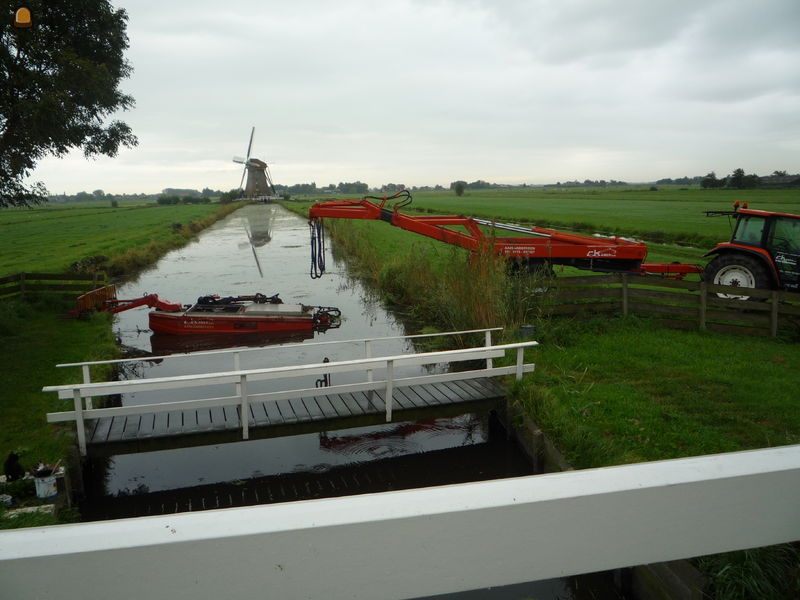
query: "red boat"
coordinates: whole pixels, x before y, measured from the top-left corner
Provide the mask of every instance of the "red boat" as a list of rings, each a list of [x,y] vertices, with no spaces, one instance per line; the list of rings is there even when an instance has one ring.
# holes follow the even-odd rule
[[[177,334],[228,334],[327,330],[341,326],[340,311],[333,307],[311,306],[300,304],[284,304],[278,295],[268,296],[259,293],[251,296],[220,297],[212,295],[200,297],[194,305],[183,305],[162,300],[155,293],[131,300],[117,300],[112,286],[106,286],[111,289],[101,288],[79,298],[78,312],[90,308],[116,313],[142,306],[147,306],[156,309],[149,314],[149,324],[154,333]],[[90,298],[85,298],[91,294],[95,295]]]
[[[185,310],[174,312],[157,309],[149,314],[149,324],[153,332],[173,334],[265,332],[312,330],[316,328],[329,328],[334,324],[339,322],[339,310],[331,307],[317,307],[300,304],[283,304],[277,296],[269,297],[258,294],[254,296],[244,296],[220,298],[209,296],[199,298],[197,303]]]

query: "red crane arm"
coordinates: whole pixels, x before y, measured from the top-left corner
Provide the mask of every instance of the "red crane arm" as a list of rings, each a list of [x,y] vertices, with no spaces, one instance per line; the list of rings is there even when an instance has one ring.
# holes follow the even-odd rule
[[[489,245],[499,254],[510,257],[531,257],[547,259],[570,258],[596,258],[611,257],[621,259],[643,260],[648,252],[645,244],[616,237],[612,238],[592,237],[573,234],[537,227],[526,228],[499,224],[463,216],[413,216],[401,213],[397,209],[391,210],[384,207],[386,201],[393,197],[383,198],[379,205],[365,199],[325,201],[314,204],[309,209],[309,219],[330,218],[365,219],[382,220],[400,228],[473,251],[478,250]],[[507,229],[528,235],[512,237],[487,236],[480,226],[489,226],[500,230]],[[465,231],[447,228],[454,226],[463,227]]]
[[[155,294],[150,294],[136,299],[126,300],[112,299],[106,301],[106,311],[114,314],[142,306],[146,306],[169,312],[175,312],[183,310],[184,307],[180,304],[162,300]]]
[[[433,216],[413,216],[401,213],[398,208],[407,205],[410,200],[410,194],[402,192],[398,195],[371,199],[380,200],[378,205],[368,198],[317,202],[309,208],[309,219],[334,218],[382,220],[400,228],[472,251],[489,248],[501,256],[539,260],[591,270],[648,273],[682,277],[689,273],[701,272],[702,268],[696,265],[672,263],[644,263],[647,253],[647,244],[618,237],[599,237],[568,233],[534,226],[530,228],[455,215]],[[505,237],[496,234],[489,237],[480,227],[492,227],[494,231],[508,230],[525,236]],[[387,208],[386,202],[402,196],[407,199]],[[463,231],[451,227],[462,227]]]

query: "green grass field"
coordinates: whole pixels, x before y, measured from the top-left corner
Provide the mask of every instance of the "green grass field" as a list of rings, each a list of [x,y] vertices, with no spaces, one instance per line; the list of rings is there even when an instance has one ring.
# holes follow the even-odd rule
[[[544,188],[469,190],[460,198],[450,191],[416,193],[410,208],[444,214],[463,214],[493,219],[537,224],[543,226],[556,226],[590,230],[594,232],[637,235],[649,240],[684,242],[709,245],[730,237],[729,221],[723,217],[710,218],[705,216],[706,210],[729,210],[735,200],[749,203],[749,207],[781,212],[800,213],[800,190],[704,190],[697,188],[684,189],[668,186],[655,191],[627,187],[588,189],[580,188]]]
[[[91,204],[49,205],[31,209],[4,209],[0,211],[0,276],[22,271],[35,272],[63,272],[74,262],[100,255],[110,258],[121,255],[132,249],[143,249],[155,241],[168,247],[185,243],[186,233],[190,235],[195,232],[184,229],[192,223],[207,219],[220,210],[220,204],[168,205],[122,203],[116,208],[105,205]],[[179,223],[183,228],[172,226]]]

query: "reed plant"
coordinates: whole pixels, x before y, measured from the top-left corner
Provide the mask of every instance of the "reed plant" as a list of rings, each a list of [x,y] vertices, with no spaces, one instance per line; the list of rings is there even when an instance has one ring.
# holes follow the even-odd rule
[[[773,546],[709,556],[698,559],[697,564],[710,578],[711,596],[717,600],[781,600],[800,597],[800,543]]]
[[[392,308],[424,322],[427,326],[448,330],[501,327],[514,332],[522,324],[538,317],[538,292],[545,283],[542,278],[511,272],[505,259],[491,252],[488,248],[471,254],[459,248],[416,241],[409,245],[390,248],[394,241],[387,241],[387,230],[371,231],[360,223],[345,221],[325,222],[341,250],[347,253],[358,274],[372,284]],[[388,230],[389,234],[397,234],[399,230]]]

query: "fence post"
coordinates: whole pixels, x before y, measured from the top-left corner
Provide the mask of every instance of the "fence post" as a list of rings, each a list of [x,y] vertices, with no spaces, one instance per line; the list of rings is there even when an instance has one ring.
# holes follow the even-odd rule
[[[74,408],[76,415],[76,425],[79,449],[81,456],[86,456],[87,452],[86,441],[85,428],[82,401],[79,388],[73,388],[73,396]]]
[[[626,274],[621,274],[622,294],[622,301],[623,315],[627,317],[629,312],[628,285],[628,279]]]
[[[90,370],[89,365],[82,365],[83,378],[83,382],[87,384],[91,382],[90,375]],[[93,402],[91,397],[86,397],[86,409],[93,409]]]
[[[517,347],[516,368],[516,380],[521,380],[523,375],[524,353],[524,347]]]
[[[492,342],[491,331],[486,330],[485,335],[485,347],[492,347]],[[486,358],[486,368],[490,370],[493,366],[493,358]]]
[[[392,400],[393,388],[394,366],[394,360],[387,360],[387,370],[386,391],[385,395],[386,415],[386,422],[390,422],[392,418]]]
[[[777,337],[778,329],[779,303],[778,295],[778,291],[774,290],[772,291],[771,300],[772,304],[771,309],[771,337]]]
[[[249,439],[249,408],[246,375],[240,375],[241,403],[241,413],[240,417],[242,424],[242,429],[243,439]]]
[[[699,314],[699,321],[700,319],[699,327],[701,331],[706,331],[707,309],[707,298],[708,294],[707,289],[707,284],[705,281],[701,281],[700,285]]]

